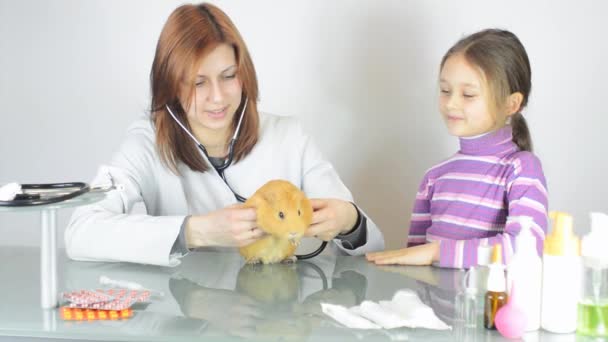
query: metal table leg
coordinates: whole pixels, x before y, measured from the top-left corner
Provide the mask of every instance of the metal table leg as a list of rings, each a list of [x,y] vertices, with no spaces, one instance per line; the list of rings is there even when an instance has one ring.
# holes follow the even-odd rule
[[[57,315],[58,311],[55,309],[44,309],[40,311],[42,311],[42,315],[43,327],[44,331],[51,332],[57,331]]]
[[[57,294],[57,250],[56,213],[56,209],[46,209],[41,211],[41,237],[40,260],[40,277],[41,299],[41,307],[47,309],[56,307],[58,303]]]

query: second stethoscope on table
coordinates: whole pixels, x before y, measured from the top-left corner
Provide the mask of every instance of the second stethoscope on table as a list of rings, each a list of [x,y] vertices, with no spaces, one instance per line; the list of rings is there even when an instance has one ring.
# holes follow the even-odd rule
[[[245,98],[244,104],[240,114],[239,120],[237,126],[228,146],[228,154],[223,164],[218,166],[216,166],[210,162],[210,158],[204,145],[198,141],[198,139],[181,123],[176,116],[172,111],[168,105],[165,106],[169,113],[176,122],[190,137],[196,144],[197,146],[204,154],[228,187],[234,195],[238,202],[244,203],[247,199],[245,198],[234,191],[227,181],[224,171],[232,164],[234,155],[234,146],[239,134],[240,128],[245,111],[247,107],[248,100],[249,99]]]
[[[178,119],[169,106],[165,105],[166,108],[169,113],[176,122],[190,137],[207,158],[210,164],[214,166],[215,169],[229,189],[234,195],[238,202],[244,203],[247,199],[235,192],[229,184],[224,173],[225,170],[232,164],[234,155],[234,145],[237,140],[244,114],[247,107],[248,99],[246,96],[237,126],[229,144],[228,153],[227,157],[222,165],[216,166],[211,163],[210,158],[205,147],[198,140]],[[303,255],[296,255],[297,258],[301,260],[311,258],[321,253],[327,245],[327,241],[323,241],[317,250],[316,250],[311,253]]]

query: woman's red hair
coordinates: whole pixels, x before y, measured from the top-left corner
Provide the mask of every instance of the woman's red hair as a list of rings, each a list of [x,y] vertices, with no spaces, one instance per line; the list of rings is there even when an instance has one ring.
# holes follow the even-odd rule
[[[234,161],[238,162],[250,152],[258,140],[259,118],[257,109],[258,89],[256,73],[248,50],[239,32],[227,15],[218,8],[209,4],[203,3],[198,5],[182,5],[173,11],[164,26],[159,38],[150,76],[151,88],[151,106],[152,120],[156,129],[156,139],[157,149],[161,159],[173,172],[179,173],[177,166],[179,162],[186,164],[191,170],[205,172],[210,168],[189,136],[182,130],[169,114],[164,105],[169,105],[176,116],[186,127],[190,129],[182,103],[190,103],[193,95],[196,72],[201,61],[207,54],[220,44],[227,44],[234,48],[237,64],[237,75],[242,85],[242,101],[236,112],[232,125],[235,130],[238,119],[246,98],[248,102],[237,141],[234,147]]]

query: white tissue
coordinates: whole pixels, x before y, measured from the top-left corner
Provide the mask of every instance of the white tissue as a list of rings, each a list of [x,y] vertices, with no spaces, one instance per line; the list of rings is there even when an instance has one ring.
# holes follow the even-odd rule
[[[407,322],[406,327],[415,328],[419,327],[428,329],[443,330],[451,329],[451,327],[443,322],[435,315],[433,309],[422,302],[414,291],[407,289],[396,292],[391,301],[380,301],[380,306],[388,310],[395,312]]]
[[[369,327],[372,326],[381,327],[385,329],[390,329],[402,327],[442,330],[452,329],[434,314],[433,310],[422,302],[414,291],[407,289],[396,292],[391,301],[381,301],[377,303],[370,301],[363,301],[360,306],[356,306],[349,309],[342,306],[321,303],[323,312],[337,321],[350,328],[363,329],[378,329]]]
[[[21,192],[21,185],[15,182],[11,183],[9,183],[1,187],[0,188],[0,201],[12,201],[15,197],[17,194]]]
[[[358,306],[353,307],[349,310],[381,326],[382,328],[389,329],[406,326],[408,325],[408,321],[400,317],[398,313],[388,308],[383,307],[378,303],[370,301],[364,301]]]
[[[342,306],[325,303],[321,303],[322,311],[327,315],[349,328],[362,329],[379,329],[381,327],[356,314],[350,311],[346,308]]]

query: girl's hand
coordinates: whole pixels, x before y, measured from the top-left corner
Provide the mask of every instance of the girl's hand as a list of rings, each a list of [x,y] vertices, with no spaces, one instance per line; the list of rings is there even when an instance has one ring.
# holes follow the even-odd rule
[[[391,264],[410,265],[430,265],[435,261],[439,261],[439,242],[433,242],[412,247],[396,250],[380,252],[368,253],[366,255],[367,260],[376,264],[377,265],[387,265]]]
[[[308,238],[313,236],[325,241],[331,241],[337,234],[349,232],[354,226],[357,221],[358,212],[355,206],[351,203],[346,201],[335,199],[311,199],[311,204],[313,208],[313,213],[312,224],[305,233]]]
[[[256,227],[256,223],[257,217],[255,209],[246,207],[242,204],[237,204],[212,212],[206,215],[191,216],[187,221],[185,230],[186,237],[186,241],[188,248],[207,246],[236,246],[241,247],[249,244],[261,238],[264,234],[262,230]]]

